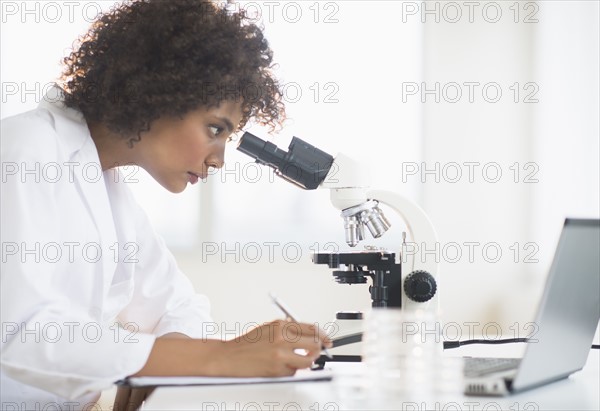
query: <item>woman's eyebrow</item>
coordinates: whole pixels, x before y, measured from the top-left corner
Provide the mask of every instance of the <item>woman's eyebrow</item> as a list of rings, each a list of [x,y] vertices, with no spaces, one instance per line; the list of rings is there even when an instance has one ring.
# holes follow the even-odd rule
[[[228,132],[231,133],[233,132],[234,128],[233,123],[228,119],[224,117],[215,116],[215,118],[225,124]]]

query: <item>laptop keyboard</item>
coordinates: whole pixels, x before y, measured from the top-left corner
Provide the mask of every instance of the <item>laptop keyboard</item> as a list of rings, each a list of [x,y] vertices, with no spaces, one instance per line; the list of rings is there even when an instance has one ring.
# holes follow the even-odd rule
[[[467,377],[478,377],[487,374],[516,369],[522,359],[516,358],[465,358],[464,369],[464,375]]]

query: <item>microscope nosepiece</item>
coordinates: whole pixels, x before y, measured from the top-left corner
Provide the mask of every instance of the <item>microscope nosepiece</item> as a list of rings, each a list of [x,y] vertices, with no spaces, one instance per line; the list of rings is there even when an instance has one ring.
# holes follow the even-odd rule
[[[362,204],[343,210],[341,214],[344,219],[344,226],[347,244],[352,247],[356,246],[359,242],[365,238],[364,233],[364,226],[367,226],[371,235],[375,238],[379,238],[390,228],[391,224],[384,215],[382,211],[378,206],[378,202],[374,200],[370,200]]]
[[[364,229],[362,224],[360,220],[355,216],[344,217],[344,225],[346,241],[349,246],[352,247],[356,246],[358,243],[364,239]]]
[[[379,238],[390,228],[390,224],[386,217],[383,214],[381,210],[377,205],[370,210],[366,210],[361,213],[361,219],[367,227],[374,238]]]

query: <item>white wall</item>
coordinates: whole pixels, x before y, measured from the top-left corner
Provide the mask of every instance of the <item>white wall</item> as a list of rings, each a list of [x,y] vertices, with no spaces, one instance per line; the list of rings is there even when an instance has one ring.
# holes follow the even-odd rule
[[[543,172],[543,184],[536,185],[533,197],[531,230],[539,240],[553,235],[557,228],[557,222],[566,215],[579,216],[597,216],[600,208],[599,202],[600,172],[598,158],[600,154],[599,139],[600,86],[599,77],[600,34],[598,23],[600,7],[598,2],[547,2],[540,11],[541,24],[535,34],[535,76],[544,87],[543,100],[535,107],[533,127],[533,153]]]
[[[513,253],[509,248],[516,242],[522,244],[529,241],[530,183],[514,182],[511,167],[514,163],[524,164],[533,160],[531,140],[533,103],[523,103],[523,88],[516,104],[510,87],[515,83],[535,82],[533,70],[533,34],[536,23],[514,22],[507,3],[502,3],[500,8],[474,8],[471,23],[466,6],[461,8],[463,14],[460,22],[452,23],[455,15],[440,7],[441,17],[439,23],[427,14],[425,41],[425,80],[430,89],[437,81],[441,88],[439,103],[430,96],[425,96],[425,124],[424,129],[425,163],[430,169],[439,162],[441,177],[438,183],[430,176],[424,176],[425,205],[439,232],[443,265],[443,306],[445,318],[462,323],[468,321],[484,322],[493,320],[505,323],[511,321],[515,312],[505,313],[509,306],[518,306],[520,314],[530,311],[536,300],[523,298],[523,290],[532,291],[529,266],[522,263],[521,258],[515,264]],[[455,95],[452,86],[446,86],[446,99],[443,86],[454,82],[461,86],[462,98],[454,104]],[[447,245],[458,243],[463,256],[454,264],[454,248]],[[452,163],[460,164],[462,178],[454,184],[455,168]],[[466,243],[474,243],[472,260]],[[473,175],[470,179],[468,162],[473,162]],[[472,99],[467,83],[474,83]],[[496,10],[501,10],[502,15],[496,23]],[[496,250],[501,250],[502,256],[497,261]],[[496,183],[498,170],[502,173]],[[444,259],[444,246],[448,254]],[[447,178],[442,175],[445,167]]]
[[[465,256],[455,264],[445,259],[443,296],[444,316],[448,321],[497,321],[506,333],[514,322],[522,324],[532,319],[562,224],[566,216],[599,217],[598,170],[598,2],[541,1],[536,3],[499,2],[503,16],[495,23],[495,11],[490,2],[482,2],[474,11],[472,24],[466,14],[459,23],[451,23],[455,15],[447,8],[447,19],[441,18],[439,24],[427,15],[425,42],[425,79],[428,84],[458,82],[498,83],[503,97],[496,103],[487,102],[479,86],[471,103],[465,94],[459,102],[451,103],[454,93],[437,103],[429,96],[425,104],[424,159],[429,166],[472,161],[480,164],[471,183],[465,174],[457,184],[442,180],[437,184],[429,175],[424,186],[424,204],[439,231],[441,244],[472,242],[480,244],[472,263]],[[497,163],[503,174],[497,183],[488,182],[482,173],[483,165]],[[484,245],[498,243],[503,257],[495,263],[493,251],[487,260],[481,251]],[[521,90],[515,102],[515,82]],[[516,183],[515,162],[520,170]],[[515,22],[515,4],[520,12]],[[489,101],[496,95],[490,89]],[[491,167],[489,179],[495,177]],[[515,242],[520,253],[516,256]]]

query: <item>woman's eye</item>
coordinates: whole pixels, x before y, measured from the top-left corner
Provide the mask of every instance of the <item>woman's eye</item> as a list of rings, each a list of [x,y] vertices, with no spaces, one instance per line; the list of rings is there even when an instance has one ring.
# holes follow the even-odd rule
[[[222,133],[223,129],[222,127],[216,126],[209,126],[209,128],[212,134],[216,137],[217,137]]]

